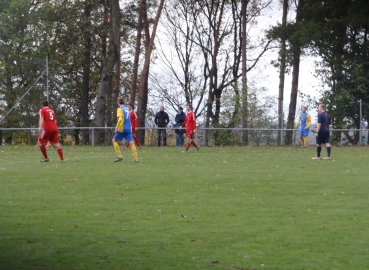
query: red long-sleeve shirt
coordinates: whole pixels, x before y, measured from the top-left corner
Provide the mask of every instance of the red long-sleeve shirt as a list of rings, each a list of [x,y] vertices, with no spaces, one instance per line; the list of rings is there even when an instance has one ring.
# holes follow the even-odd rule
[[[196,128],[196,122],[195,115],[193,111],[190,111],[186,113],[186,117],[184,122],[180,125],[182,126],[186,125],[186,130],[195,130]]]
[[[132,129],[135,128],[137,128],[138,124],[138,118],[135,112],[136,111],[131,110],[133,111],[130,111],[130,118]]]

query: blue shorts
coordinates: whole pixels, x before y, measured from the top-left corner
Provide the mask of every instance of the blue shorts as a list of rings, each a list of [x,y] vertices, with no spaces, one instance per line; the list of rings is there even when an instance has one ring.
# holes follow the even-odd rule
[[[132,132],[116,132],[114,136],[114,139],[120,141],[124,140],[123,139],[127,142],[129,142],[133,141]]]
[[[319,131],[317,138],[316,136],[316,141],[317,145],[325,144],[329,143],[330,139],[330,132],[328,131],[321,131],[320,133]]]
[[[299,130],[299,133],[300,137],[307,137],[309,132],[309,129],[305,129],[303,128]]]

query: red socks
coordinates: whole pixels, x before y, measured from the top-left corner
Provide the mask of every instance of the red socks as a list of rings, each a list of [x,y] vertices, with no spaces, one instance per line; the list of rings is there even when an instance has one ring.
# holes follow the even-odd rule
[[[189,146],[190,148],[191,143],[187,143],[186,146],[186,151],[188,151]]]
[[[48,159],[46,147],[44,143],[40,143],[42,144],[39,146],[42,153],[45,159]],[[64,160],[63,152],[61,146],[59,145],[56,149],[57,152],[60,158],[60,160]]]
[[[47,159],[48,158],[46,150],[45,144],[41,143],[40,148],[41,151],[45,159]]]
[[[63,153],[61,146],[57,147],[56,149],[60,158],[60,160],[64,160]]]
[[[135,136],[134,135],[134,140],[137,147],[141,147],[140,143],[137,137]]]

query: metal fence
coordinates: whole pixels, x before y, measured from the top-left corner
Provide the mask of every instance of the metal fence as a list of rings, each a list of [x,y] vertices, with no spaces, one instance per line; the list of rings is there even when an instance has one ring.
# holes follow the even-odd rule
[[[300,145],[299,132],[295,129],[286,129],[228,128],[207,128],[199,127],[195,135],[195,139],[201,146],[241,146],[245,145],[252,146],[276,146],[281,144],[277,142],[278,136],[278,132],[282,131],[282,145],[284,145],[284,138],[288,131],[292,131],[292,145]],[[94,146],[95,136],[95,131],[100,130],[104,130],[104,136],[103,145],[110,145],[114,134],[114,127],[59,127],[59,139],[61,144],[66,145],[78,145],[82,143],[82,133],[87,133],[89,138],[90,145]],[[31,145],[37,143],[38,132],[38,128],[0,128],[0,131],[3,144],[7,145],[18,144],[27,144]],[[331,129],[332,141],[339,145],[367,145],[368,141],[368,129]],[[145,130],[145,145],[150,146],[156,146],[158,142],[158,127],[138,128]],[[167,140],[167,146],[176,146],[176,134],[174,128],[160,128],[166,130]],[[308,145],[315,145],[314,128],[311,128],[308,137]],[[353,139],[356,139],[355,143]]]

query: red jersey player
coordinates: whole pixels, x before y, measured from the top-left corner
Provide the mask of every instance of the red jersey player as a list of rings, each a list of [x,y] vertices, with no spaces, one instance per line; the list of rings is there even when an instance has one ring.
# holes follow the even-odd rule
[[[134,110],[134,106],[133,103],[129,103],[128,106],[128,107],[130,111],[130,118],[132,130],[132,135],[136,145],[139,148],[137,149],[141,149],[141,146],[139,141],[135,134],[135,131],[138,125],[138,118]],[[126,148],[130,147],[129,146],[129,143],[126,142]]]
[[[198,147],[194,140],[194,136],[196,131],[196,124],[195,113],[191,110],[193,109],[191,104],[187,104],[186,107],[186,112],[187,110],[185,121],[180,125],[179,129],[181,129],[185,124],[186,128],[186,135],[185,133],[186,139],[186,149],[184,152],[188,153],[188,149],[191,145],[191,144],[195,147],[198,152],[200,148],[199,145]]]
[[[40,162],[49,162],[49,159],[47,155],[46,147],[46,143],[50,141],[50,142],[55,148],[60,158],[60,162],[65,162],[62,149],[59,143],[58,132],[58,128],[56,122],[56,118],[55,113],[52,109],[48,107],[48,100],[44,100],[42,103],[42,107],[39,112],[40,117],[39,120],[39,130],[40,134],[38,140],[40,149],[44,157]]]

